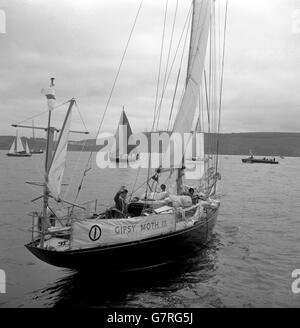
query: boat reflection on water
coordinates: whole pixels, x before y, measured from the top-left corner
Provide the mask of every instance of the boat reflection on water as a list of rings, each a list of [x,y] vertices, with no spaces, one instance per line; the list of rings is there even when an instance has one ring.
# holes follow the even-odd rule
[[[147,293],[151,293],[159,294],[161,298],[168,297],[169,292],[175,292],[180,290],[188,284],[203,282],[212,278],[215,274],[217,258],[217,253],[219,246],[219,239],[216,233],[213,238],[206,247],[197,250],[188,258],[179,262],[173,263],[160,268],[129,273],[104,275],[99,271],[80,272],[68,271],[66,276],[56,281],[51,285],[46,288],[35,293],[35,298],[43,298],[44,306],[51,307],[126,307],[144,307],[151,297]],[[155,305],[164,307],[165,303]]]

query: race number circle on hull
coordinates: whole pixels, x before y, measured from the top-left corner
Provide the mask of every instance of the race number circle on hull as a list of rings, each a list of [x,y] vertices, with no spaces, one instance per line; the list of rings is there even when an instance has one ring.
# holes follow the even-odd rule
[[[95,226],[92,226],[89,232],[89,237],[91,241],[95,241],[99,240],[100,236],[101,238],[101,232],[102,234],[101,228],[97,225],[93,225]]]

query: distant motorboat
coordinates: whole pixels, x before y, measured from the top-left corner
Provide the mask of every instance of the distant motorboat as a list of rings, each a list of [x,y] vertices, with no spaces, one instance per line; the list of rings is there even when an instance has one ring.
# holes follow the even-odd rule
[[[261,158],[255,158],[252,154],[250,157],[243,159],[242,160],[243,163],[253,163],[270,164],[279,164],[279,160],[278,162],[275,158],[265,158],[267,157]]]

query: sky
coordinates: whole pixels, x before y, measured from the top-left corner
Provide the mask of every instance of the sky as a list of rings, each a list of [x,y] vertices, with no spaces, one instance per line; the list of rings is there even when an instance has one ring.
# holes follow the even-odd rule
[[[35,121],[35,125],[44,126],[46,122],[46,101],[40,90],[48,86],[50,77],[56,77],[57,104],[61,104],[75,96],[86,127],[93,134],[98,129],[138,8],[141,0],[0,0],[0,17],[6,16],[6,33],[0,33],[0,135],[11,135],[15,133],[10,124],[20,122],[35,115],[42,114]],[[300,132],[300,0],[229,0],[221,131],[226,133],[249,132]],[[144,0],[128,50],[102,126],[102,131],[113,132],[116,128],[123,105],[134,132],[149,130],[153,119],[164,14],[165,0]],[[173,53],[177,44],[192,0],[179,0],[178,14],[175,27]],[[161,121],[161,129],[166,127],[177,71],[173,72],[163,106]],[[167,17],[166,40],[170,40],[172,21],[177,1],[169,0],[169,8]],[[86,130],[76,109],[73,116],[73,129]],[[54,123],[60,126],[67,106],[63,106],[55,111]],[[225,0],[218,0],[220,4],[219,16],[223,17]],[[166,46],[162,63],[166,64],[167,52]],[[30,131],[21,131],[27,136]]]

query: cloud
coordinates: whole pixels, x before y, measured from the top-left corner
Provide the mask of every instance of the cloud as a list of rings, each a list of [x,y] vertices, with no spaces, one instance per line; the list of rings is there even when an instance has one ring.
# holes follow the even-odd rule
[[[75,0],[58,0],[50,1],[28,0],[5,0],[0,7],[5,10],[7,19],[7,34],[0,34],[0,134],[14,134],[9,124],[42,112],[46,109],[46,101],[40,93],[41,88],[47,85],[50,77],[56,77],[58,103],[74,97],[78,100],[79,107],[90,131],[95,132],[103,114],[114,80],[139,4],[139,0]],[[230,0],[229,5],[228,28],[227,38],[222,125],[223,132],[256,131],[300,131],[296,122],[300,122],[299,100],[299,67],[300,35],[293,34],[291,17],[296,3],[291,0]],[[118,80],[111,101],[103,127],[104,131],[114,131],[124,104],[134,131],[139,132],[150,128],[153,119],[163,19],[164,2],[160,0],[145,1]],[[172,100],[177,71],[174,70],[164,99],[161,121],[161,128],[166,127]],[[189,9],[190,1],[179,1],[178,20],[176,25],[173,53]],[[168,16],[167,45],[170,36],[172,19],[175,8],[175,1],[170,1],[170,11]],[[74,117],[73,128],[84,129],[80,118],[77,113]],[[63,118],[63,109],[56,113],[54,124],[60,125]],[[44,124],[46,116],[36,119],[36,124]],[[223,4],[219,12],[224,13]],[[165,47],[164,59],[168,53]],[[183,75],[179,86],[183,85]]]

